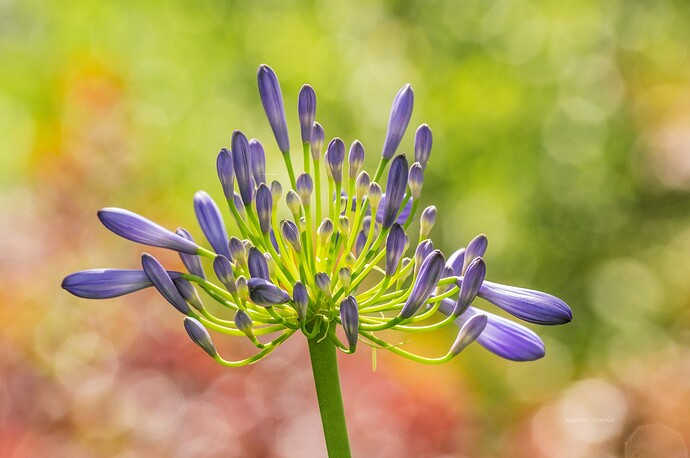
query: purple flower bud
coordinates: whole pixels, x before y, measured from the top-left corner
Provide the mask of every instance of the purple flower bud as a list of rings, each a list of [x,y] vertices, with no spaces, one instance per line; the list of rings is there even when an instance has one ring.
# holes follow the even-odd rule
[[[204,308],[197,292],[193,285],[188,281],[182,278],[177,278],[173,279],[173,283],[181,295],[187,303],[196,309],[200,311]]]
[[[322,151],[325,140],[325,133],[323,128],[318,122],[314,122],[313,126],[310,144],[311,148],[312,159],[315,161],[320,161]]]
[[[230,238],[228,245],[229,247],[230,256],[229,259],[235,260],[238,264],[242,266],[246,265],[247,259],[247,252],[246,248],[244,244],[241,240],[234,236]]]
[[[244,205],[240,195],[238,192],[235,192],[233,198],[233,203],[242,220],[246,220],[246,217]]]
[[[404,197],[407,185],[408,171],[408,163],[404,155],[398,155],[392,162],[388,176],[386,191],[386,196],[384,206],[384,211],[382,220],[383,228],[388,229],[395,222]]]
[[[205,278],[205,276],[201,262],[200,256],[196,255],[192,255],[180,252],[179,255],[188,272],[201,278]],[[195,242],[191,235],[186,229],[182,228],[178,228],[175,233],[177,234],[193,243]]]
[[[242,202],[245,206],[252,203],[254,187],[253,182],[253,177],[250,159],[251,153],[249,143],[245,135],[241,131],[237,130],[233,132],[231,142],[233,163],[235,175]]]
[[[116,297],[128,294],[151,286],[151,282],[146,274],[141,270],[113,269],[91,269],[73,273],[65,277],[62,283],[62,288],[76,296],[89,299],[103,299]],[[175,272],[169,272],[170,277],[179,278],[179,273]]]
[[[487,315],[479,314],[468,319],[462,326],[454,343],[451,348],[450,353],[454,355],[457,355],[479,337],[481,333],[485,330],[488,320]]]
[[[451,267],[456,275],[462,275],[462,268],[464,264],[465,249],[464,247],[457,250],[449,257],[447,261],[447,265]]]
[[[404,252],[407,241],[407,236],[402,226],[394,222],[387,236],[386,245],[386,259],[385,272],[387,276],[392,276],[396,270],[399,262]]]
[[[355,185],[356,193],[356,198],[357,202],[361,202],[363,198],[367,193],[369,189],[371,182],[369,174],[365,171],[363,171],[358,174]]]
[[[372,209],[378,209],[383,195],[382,190],[379,184],[375,182],[371,182],[368,188],[367,195],[368,200]]]
[[[480,257],[474,259],[469,265],[461,282],[457,282],[460,284],[460,292],[453,315],[458,316],[462,314],[470,305],[477,295],[484,280],[486,273],[486,266],[482,258]]]
[[[226,198],[228,200],[232,199],[234,194],[234,168],[232,155],[230,151],[223,147],[217,157],[217,173],[222,186],[223,191]]]
[[[214,258],[213,265],[214,271],[216,276],[226,288],[229,292],[234,293],[236,290],[235,278],[230,261],[223,255],[218,255]]]
[[[488,245],[488,241],[487,237],[483,234],[478,234],[475,238],[471,240],[467,246],[464,258],[463,271],[463,275],[469,265],[475,258],[479,257],[483,257],[487,249]]]
[[[266,259],[261,251],[255,247],[250,247],[248,254],[248,267],[251,278],[261,278],[265,280],[270,281],[270,276],[268,266]]]
[[[435,250],[425,258],[419,270],[419,273],[412,288],[411,293],[401,311],[399,316],[404,319],[411,318],[427,300],[436,287],[441,277],[445,263],[445,259],[440,250]]]
[[[391,110],[387,132],[382,152],[382,156],[386,159],[392,158],[396,151],[399,145],[411,118],[413,107],[414,96],[412,88],[408,83],[400,89],[395,98]]]
[[[302,204],[298,194],[293,190],[289,190],[286,196],[286,203],[292,214],[295,219],[297,219],[300,213]]]
[[[334,229],[333,222],[329,218],[325,218],[321,223],[317,229],[317,235],[319,238],[320,243],[325,244],[327,243],[333,233]]]
[[[338,224],[339,231],[342,235],[344,237],[348,237],[350,232],[350,221],[348,217],[343,215],[344,216],[340,216]]]
[[[206,328],[196,319],[189,317],[184,317],[184,325],[185,329],[192,341],[200,347],[213,358],[217,357],[218,353]]]
[[[420,237],[425,239],[429,235],[435,224],[437,215],[437,211],[436,207],[432,205],[426,208],[422,213],[420,219]],[[460,271],[455,273],[460,274]]]
[[[342,182],[342,168],[345,157],[345,144],[340,138],[336,137],[329,144],[327,148],[326,161],[327,168],[330,172],[330,175],[335,183],[338,184]]]
[[[322,272],[315,273],[315,282],[320,291],[327,296],[331,296],[331,282],[330,278],[326,273]]]
[[[398,216],[396,221],[400,224],[404,225],[407,221],[410,215],[413,204],[413,199],[409,199],[403,207]],[[386,195],[387,194],[383,193],[382,197],[377,209],[376,214],[376,221],[380,223],[383,221],[384,211],[385,209]]]
[[[179,311],[185,315],[190,312],[189,306],[175,286],[171,278],[161,264],[152,256],[146,253],[142,255],[142,266],[145,273],[153,285],[165,299]]]
[[[416,132],[414,145],[415,149],[415,161],[420,163],[423,168],[425,169],[430,156],[432,145],[432,134],[431,130],[427,124],[421,124]]]
[[[256,209],[261,231],[265,234],[268,233],[271,227],[271,221],[273,205],[273,200],[271,192],[265,183],[261,183],[256,192]]]
[[[298,111],[300,122],[302,143],[308,143],[311,141],[315,115],[316,111],[316,97],[314,89],[309,84],[304,84],[299,92],[298,101]]]
[[[356,299],[351,295],[344,298],[340,304],[340,316],[342,324],[348,343],[350,350],[354,351],[356,347],[358,339],[359,321],[358,305]]]
[[[281,223],[281,229],[283,237],[293,248],[296,252],[300,254],[301,250],[300,231],[296,224],[290,220],[283,220]]]
[[[301,173],[298,177],[296,181],[296,190],[299,196],[302,203],[306,206],[310,204],[310,198],[313,191],[314,184],[312,178],[309,174],[305,173]]]
[[[249,297],[256,305],[268,307],[285,303],[290,300],[290,296],[285,291],[268,281],[260,278],[251,278],[246,282],[249,289]]]
[[[359,173],[363,165],[365,156],[365,152],[364,148],[362,144],[359,140],[355,140],[352,144],[349,151],[348,160],[349,169],[348,170],[350,179],[356,177]]]
[[[543,292],[484,281],[479,291],[479,296],[518,318],[531,323],[543,325],[558,325],[572,321],[572,312],[568,305],[559,298]]]
[[[126,239],[146,245],[170,249],[189,254],[198,254],[199,247],[194,243],[133,212],[123,209],[110,207],[101,209],[98,213],[98,217],[104,226],[116,234]]]
[[[271,182],[271,184],[270,189],[273,200],[273,204],[275,207],[278,203],[282,195],[282,185],[277,181],[275,180]]]
[[[249,336],[253,336],[253,322],[251,318],[247,312],[240,309],[236,311],[234,318],[234,322],[238,330],[239,330]]]
[[[198,191],[194,197],[194,206],[196,215],[201,228],[206,237],[216,253],[230,256],[228,249],[228,237],[223,219],[219,209],[211,197],[205,191]]]
[[[414,258],[415,260],[415,276],[420,268],[422,263],[427,257],[434,249],[433,243],[430,239],[426,239],[419,243],[415,252]]]
[[[307,290],[304,284],[298,281],[294,284],[293,291],[293,301],[300,321],[305,321],[307,316],[308,306],[308,301],[309,299]]]
[[[411,167],[409,171],[408,178],[408,183],[410,188],[412,199],[418,199],[421,195],[422,188],[424,179],[424,170],[419,162],[415,162]]]
[[[361,255],[365,245],[366,244],[367,236],[363,230],[357,234],[355,241],[354,252],[357,257]]]
[[[269,66],[262,64],[259,68],[257,76],[260,96],[266,114],[280,150],[284,154],[288,154],[290,149],[287,125],[282,95],[278,79],[275,73]]]
[[[264,148],[258,139],[251,139],[249,142],[250,160],[250,164],[253,178],[256,185],[266,182],[266,162]]]

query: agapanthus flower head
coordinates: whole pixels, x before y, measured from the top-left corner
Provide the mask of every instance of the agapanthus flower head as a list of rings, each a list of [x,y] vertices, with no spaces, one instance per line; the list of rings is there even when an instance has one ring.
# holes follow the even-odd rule
[[[489,282],[485,257],[489,239],[482,233],[447,257],[430,240],[438,210],[432,205],[418,209],[432,144],[431,129],[422,123],[414,137],[414,163],[410,166],[405,155],[397,151],[412,115],[413,91],[407,84],[395,96],[378,168],[371,174],[364,170],[364,145],[354,140],[346,157],[344,142],[336,136],[324,151],[324,129],[315,121],[316,97],[313,88],[305,84],[298,96],[298,111],[306,170],[294,176],[283,99],[276,74],[265,64],[258,71],[260,98],[291,178],[289,183],[266,182],[267,152],[256,138],[249,141],[242,132],[234,130],[229,147],[221,148],[216,158],[216,169],[229,213],[239,229],[229,237],[222,210],[204,190],[194,195],[194,211],[207,242],[197,244],[189,232],[180,228],[175,233],[130,211],[107,207],[97,214],[105,226],[115,233],[134,242],[178,251],[187,272],[168,271],[148,253],[143,255],[140,269],[92,269],[68,275],[61,286],[76,296],[96,299],[116,297],[152,286],[185,317],[184,326],[191,339],[218,362],[230,366],[250,365],[268,355],[291,335],[300,332],[310,339],[329,339],[344,353],[354,353],[358,343],[383,348],[416,361],[433,364],[450,360],[475,341],[489,351],[509,360],[528,361],[544,356],[544,344],[534,332],[522,325],[476,307],[479,299],[531,324],[558,325],[572,320],[572,310],[560,299],[542,292]],[[419,356],[381,338],[380,331],[433,331],[454,323],[459,327],[458,336],[445,355],[434,358]],[[208,331],[247,338],[256,346],[256,355],[235,362],[220,357]],[[198,288],[230,312],[232,317],[216,317],[200,300]],[[215,278],[205,275],[201,258],[209,258]],[[286,205],[293,219],[278,220],[279,208]],[[411,224],[419,218],[419,237],[411,237]],[[335,327],[342,326],[346,342],[339,340]]]

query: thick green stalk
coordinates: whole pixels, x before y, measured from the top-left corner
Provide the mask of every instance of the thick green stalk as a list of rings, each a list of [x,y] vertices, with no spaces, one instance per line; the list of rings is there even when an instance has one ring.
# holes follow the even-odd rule
[[[319,342],[319,338],[323,337],[320,332],[318,337],[308,339],[310,355],[319,406],[329,458],[347,458],[351,457],[339,379],[335,345],[328,337]]]

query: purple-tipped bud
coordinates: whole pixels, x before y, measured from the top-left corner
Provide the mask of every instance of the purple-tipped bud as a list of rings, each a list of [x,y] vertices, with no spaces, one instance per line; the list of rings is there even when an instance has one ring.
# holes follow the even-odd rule
[[[290,297],[286,292],[269,281],[259,278],[250,278],[247,282],[250,299],[257,305],[265,307],[269,307],[275,305],[283,304],[289,301]]]
[[[329,144],[327,148],[327,152],[325,157],[327,169],[330,171],[330,175],[335,183],[338,184],[342,182],[342,168],[345,157],[345,144],[340,138],[336,137]]]
[[[282,94],[278,79],[275,73],[269,66],[263,64],[259,67],[257,75],[259,91],[262,103],[269,122],[280,150],[284,154],[289,154],[289,141],[287,125]]]
[[[355,185],[356,195],[357,202],[361,202],[364,197],[368,192],[371,182],[369,174],[365,171],[363,171],[358,174]]]
[[[228,243],[230,255],[229,259],[233,259],[241,266],[246,266],[247,260],[247,251],[246,247],[242,241],[236,237],[232,236]]]
[[[182,278],[173,279],[173,283],[179,292],[188,304],[200,311],[203,309],[203,306],[200,298],[196,290],[192,284],[188,281]]]
[[[346,289],[350,286],[352,274],[351,269],[347,267],[342,267],[338,272],[338,276],[341,283],[344,288]]]
[[[343,215],[344,216],[340,216],[339,221],[339,231],[342,235],[344,237],[348,237],[348,236],[350,232],[350,221],[348,217]]]
[[[394,158],[389,171],[386,189],[386,195],[383,213],[382,223],[384,229],[390,228],[394,221],[395,222],[404,197],[407,185],[408,173],[408,163],[404,155],[400,154]]]
[[[270,281],[270,275],[266,259],[261,251],[255,247],[250,247],[248,254],[248,268],[251,278],[261,278],[265,280]]]
[[[250,337],[254,335],[253,328],[253,322],[251,318],[247,312],[240,309],[235,312],[234,321],[236,328],[246,335]]]
[[[189,306],[175,286],[171,278],[161,264],[152,256],[146,253],[142,255],[142,266],[145,273],[153,285],[165,299],[179,311],[185,315],[190,312]]]
[[[295,219],[299,219],[298,218],[300,214],[302,204],[298,194],[293,190],[289,190],[286,196],[286,203],[292,214]]]
[[[300,233],[299,229],[293,221],[289,220],[283,220],[281,223],[281,230],[283,237],[294,249],[297,253],[301,253],[301,248]]]
[[[240,195],[238,192],[235,192],[233,198],[233,203],[242,220],[246,220],[246,215],[244,205]]]
[[[253,197],[254,186],[253,181],[253,176],[250,159],[251,153],[249,143],[245,135],[240,131],[237,130],[233,132],[231,141],[232,149],[232,155],[235,175],[242,202],[246,206],[251,204]]]
[[[321,244],[326,244],[330,238],[334,231],[334,227],[333,223],[329,218],[325,218],[321,223],[317,229],[317,235]]]
[[[320,291],[327,296],[331,296],[331,282],[330,278],[326,273],[322,272],[315,273],[315,282]]]
[[[249,289],[247,280],[244,275],[240,275],[235,282],[236,286],[236,290],[238,298],[243,302],[247,300],[249,296]]]
[[[435,224],[437,215],[437,211],[436,207],[432,205],[426,208],[422,213],[420,217],[420,237],[424,238],[428,237]],[[459,274],[461,272],[456,272]]]
[[[415,149],[415,161],[420,163],[423,168],[425,169],[430,156],[432,145],[432,134],[431,130],[427,124],[421,124],[416,132],[414,145]]]
[[[482,314],[478,314],[467,320],[462,326],[454,343],[451,348],[450,353],[454,356],[458,354],[477,339],[485,329],[488,321],[487,315]]]
[[[314,186],[312,178],[309,174],[305,173],[301,173],[298,177],[296,181],[296,190],[304,206],[308,206],[310,203],[311,194],[312,194]]]
[[[415,276],[420,268],[422,263],[426,258],[434,249],[433,243],[430,239],[426,239],[419,243],[415,252],[414,258],[415,262]]]
[[[258,139],[252,139],[249,141],[250,157],[250,164],[254,181],[256,185],[266,182],[266,162],[264,148]]]
[[[306,84],[300,90],[298,98],[298,110],[301,132],[302,143],[308,143],[311,141],[316,109],[316,97],[314,89],[310,85]]]
[[[340,304],[340,316],[342,324],[348,343],[350,350],[355,351],[358,339],[359,319],[358,305],[356,299],[352,296],[347,296]]]
[[[349,167],[348,170],[350,179],[354,178],[359,174],[364,162],[365,155],[365,151],[363,145],[359,140],[355,140],[352,144],[350,150],[349,149],[348,162]]]
[[[435,250],[426,257],[423,261],[409,297],[402,309],[399,316],[404,319],[411,318],[427,300],[436,287],[441,277],[445,263],[445,259],[440,250]]]
[[[462,268],[464,264],[465,253],[465,249],[464,247],[457,250],[449,257],[447,261],[447,265],[451,267],[455,275],[462,275]]]
[[[230,256],[228,249],[228,237],[222,216],[218,207],[211,197],[205,191],[198,191],[194,197],[194,207],[197,219],[204,234],[216,253]]]
[[[414,96],[412,88],[409,83],[400,89],[395,98],[391,110],[387,132],[382,152],[382,156],[386,159],[392,158],[398,147],[409,123],[413,108]]]
[[[386,259],[385,272],[387,276],[392,276],[395,272],[398,266],[398,264],[405,250],[405,246],[408,238],[402,226],[394,222],[387,236],[386,245]]]
[[[488,241],[487,237],[483,234],[478,234],[475,238],[471,240],[467,246],[464,258],[464,261],[462,273],[466,271],[469,265],[475,258],[479,257],[483,257],[487,249],[488,245]]]
[[[475,258],[469,265],[461,282],[460,282],[460,292],[453,315],[458,316],[465,312],[477,295],[484,280],[486,273],[486,266],[482,258]]]
[[[308,292],[305,285],[302,282],[298,281],[294,284],[293,291],[293,302],[298,315],[300,321],[305,321],[307,316],[309,296],[308,298]]]
[[[213,358],[217,357],[218,353],[206,328],[196,319],[189,317],[184,317],[184,325],[185,329],[192,341],[200,347]]]
[[[418,199],[421,195],[423,185],[424,177],[424,170],[419,162],[415,162],[411,167],[408,174],[408,183],[411,193],[412,199]]]
[[[179,255],[188,272],[201,278],[206,278],[202,266],[200,257],[197,255],[192,255],[180,252]],[[183,228],[178,228],[175,233],[177,234],[193,243],[195,242],[192,236],[188,231]]]
[[[234,190],[234,167],[232,155],[226,148],[222,148],[217,157],[217,173],[226,199],[229,200],[233,198]]]
[[[371,182],[368,189],[367,196],[369,202],[372,209],[376,210],[378,207],[383,195],[382,190],[378,183],[374,182]]]
[[[558,325],[567,323],[572,320],[572,312],[568,305],[559,298],[543,292],[522,288],[515,287],[484,281],[479,291],[479,296],[518,318],[531,323],[543,325]]]
[[[355,256],[359,257],[361,255],[367,240],[367,236],[363,230],[362,230],[356,235],[354,250]]]
[[[146,245],[165,248],[189,254],[198,254],[199,247],[194,243],[133,212],[118,208],[102,208],[98,213],[98,217],[104,226],[116,234],[126,239]]]
[[[282,196],[282,185],[277,181],[275,180],[271,182],[271,184],[270,189],[273,200],[273,205],[276,206]]]
[[[235,278],[230,261],[223,255],[219,255],[214,258],[213,265],[214,271],[216,276],[226,288],[229,292],[234,293],[236,290]]]
[[[89,299],[103,299],[116,297],[128,294],[151,286],[151,282],[146,274],[141,270],[113,269],[91,269],[73,273],[64,278],[61,287],[76,296]],[[179,273],[174,273],[176,277],[179,277]]]
[[[273,200],[270,189],[268,187],[265,183],[261,183],[256,192],[256,210],[262,233],[267,234],[271,227],[271,220],[273,205]]]
[[[312,159],[315,161],[320,161],[323,148],[325,140],[325,133],[323,128],[318,122],[314,122],[311,137],[311,142],[310,140]]]

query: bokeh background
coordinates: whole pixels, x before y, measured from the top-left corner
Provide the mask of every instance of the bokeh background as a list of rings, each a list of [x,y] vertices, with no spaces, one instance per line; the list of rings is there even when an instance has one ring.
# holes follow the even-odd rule
[[[535,363],[504,362],[476,345],[444,367],[425,367],[380,351],[376,373],[367,348],[341,360],[344,397],[355,456],[686,457],[690,434],[690,4],[684,0],[581,2],[506,0],[424,1],[177,1],[123,2],[4,0],[0,2],[0,344],[0,457],[108,457],[325,456],[325,451],[304,341],[295,337],[259,365],[240,369],[221,369],[187,339],[179,315],[151,291],[103,302],[80,300],[59,289],[61,279],[70,272],[93,267],[137,268],[142,247],[120,240],[100,225],[94,212],[105,205],[134,209],[170,228],[184,226],[201,236],[193,217],[192,196],[199,188],[221,197],[215,174],[215,155],[238,127],[267,145],[269,171],[286,178],[257,94],[255,72],[260,63],[269,63],[281,77],[294,145],[298,136],[296,97],[302,83],[312,83],[318,96],[318,117],[328,136],[364,142],[370,168],[377,162],[393,96],[403,83],[412,83],[416,96],[412,125],[400,149],[411,152],[413,128],[427,121],[436,135],[422,203],[439,207],[435,244],[448,253],[481,231],[489,235],[488,267],[491,280],[546,290],[567,300],[576,318],[567,326],[537,330],[547,343],[547,357]],[[452,329],[417,342],[429,354],[444,352],[454,337]],[[218,342],[224,353],[237,356],[248,349],[237,339]],[[173,268],[181,266],[174,253],[149,249]]]

